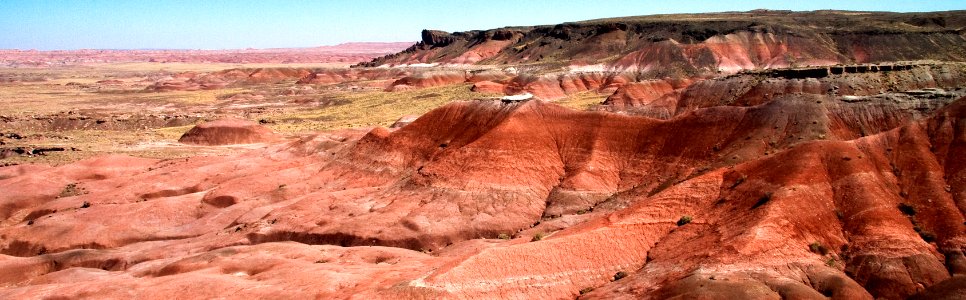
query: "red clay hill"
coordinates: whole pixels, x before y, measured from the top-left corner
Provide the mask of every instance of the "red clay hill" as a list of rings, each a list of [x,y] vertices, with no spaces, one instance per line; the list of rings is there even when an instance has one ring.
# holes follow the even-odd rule
[[[698,107],[666,120],[598,112],[578,112],[540,101],[507,104],[496,101],[457,102],[440,108],[395,131],[384,129],[325,133],[235,156],[160,160],[123,157],[101,157],[59,167],[19,166],[1,168],[2,203],[0,276],[3,298],[31,298],[46,295],[154,298],[167,297],[208,298],[230,289],[239,298],[372,296],[382,298],[536,297],[551,298],[632,296],[650,298],[685,297],[899,299],[919,293],[961,293],[963,286],[954,282],[966,271],[963,205],[966,194],[966,98],[861,138],[855,123],[891,124],[892,114],[815,95],[781,97],[759,105]]]
[[[161,159],[105,155],[62,166],[20,165],[0,168],[0,293],[3,299],[65,298],[262,298],[466,299],[471,298],[558,299],[955,299],[966,293],[966,91],[963,64],[955,62],[882,62],[841,66],[757,69],[724,76],[648,78],[577,76],[566,89],[607,89],[615,92],[598,111],[575,111],[547,101],[468,100],[449,103],[395,128],[345,129],[265,142],[265,146],[235,155]],[[964,44],[939,42],[963,37],[956,27],[962,12],[914,15],[855,13],[869,18],[870,33],[889,20],[909,20],[918,26],[910,36],[937,37],[935,47],[953,49]],[[399,89],[417,88],[429,82],[488,81],[514,90],[531,88],[544,77],[524,74],[509,78],[499,72],[442,70],[435,77],[421,74],[399,82]],[[394,70],[358,68],[342,72],[310,72],[303,83],[376,77]],[[881,57],[954,56],[956,51],[892,49]],[[480,33],[495,42],[522,41],[542,27],[525,32]],[[787,13],[789,19],[821,23],[829,15],[853,17],[843,12]],[[692,26],[745,24],[736,14],[728,21],[673,21],[666,26]],[[457,36],[428,31],[425,37],[432,45],[466,43]],[[548,35],[577,39],[593,21]],[[607,30],[649,34],[624,18],[625,25]],[[811,39],[813,27],[804,26],[788,36]],[[425,42],[395,58],[422,53]],[[259,70],[236,71],[240,81]],[[234,120],[214,128],[245,127]],[[653,43],[681,43],[679,35]],[[851,29],[844,36],[864,36]]]
[[[246,144],[270,142],[279,138],[272,130],[252,121],[233,119],[221,119],[203,123],[195,126],[179,138],[179,142],[187,144],[202,145],[219,145]]]

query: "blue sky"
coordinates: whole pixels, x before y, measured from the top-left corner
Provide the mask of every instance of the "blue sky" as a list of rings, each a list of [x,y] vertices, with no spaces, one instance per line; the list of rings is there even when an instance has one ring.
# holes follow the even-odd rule
[[[733,0],[697,1],[582,1],[560,0],[553,1],[519,0],[432,1],[414,0],[326,1],[272,0],[197,0],[193,1],[155,0],[106,1],[98,0],[0,0],[0,49],[202,49],[293,47],[307,47],[357,41],[414,41],[419,39],[419,31],[425,28],[455,31],[492,28],[516,25],[539,25],[611,17],[671,13],[729,11],[743,11],[760,8],[802,10],[829,9],[890,11],[928,11],[966,9],[966,0],[950,1],[737,1]]]

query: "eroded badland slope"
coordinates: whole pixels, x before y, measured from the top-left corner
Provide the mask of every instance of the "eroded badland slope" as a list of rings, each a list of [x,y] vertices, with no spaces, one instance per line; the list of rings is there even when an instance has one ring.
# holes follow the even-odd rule
[[[298,79],[300,85],[315,86],[378,81],[391,94],[447,84],[508,94],[526,91],[538,95],[601,93],[605,99],[591,110],[575,110],[547,100],[456,100],[393,126],[331,130],[300,135],[280,135],[251,121],[225,120],[199,124],[181,138],[201,149],[212,145],[258,142],[245,151],[228,155],[162,159],[109,155],[58,166],[26,164],[0,168],[0,298],[299,298],[407,299],[412,298],[625,299],[954,299],[966,293],[966,85],[961,12],[910,14],[823,12],[801,13],[759,12],[755,13],[641,17],[451,34],[424,31],[422,43],[375,63],[450,62],[460,64],[518,62],[543,55],[617,66],[617,72],[529,74],[503,69],[413,68],[295,69],[238,69],[173,77],[153,85],[146,92],[169,86],[218,89],[252,82],[271,83]],[[623,67],[669,76],[632,75]],[[823,66],[785,67],[809,59]],[[729,74],[716,75],[719,68],[738,68]],[[895,62],[927,58],[938,61]]]

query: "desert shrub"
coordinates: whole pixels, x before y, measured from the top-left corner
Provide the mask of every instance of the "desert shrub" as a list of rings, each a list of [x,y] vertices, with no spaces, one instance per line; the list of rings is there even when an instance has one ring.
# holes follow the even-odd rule
[[[64,187],[58,196],[58,198],[70,197],[75,196],[82,194],[82,189],[77,187],[77,183],[69,183]]]
[[[834,267],[836,263],[834,258],[830,258],[825,262],[826,266],[830,267]]]
[[[580,295],[583,295],[591,292],[595,289],[593,287],[590,287],[582,289],[579,291]]]
[[[500,239],[505,240],[509,240],[511,238],[509,234],[504,233],[500,233],[498,237]]]
[[[531,241],[539,241],[543,239],[544,237],[544,233],[538,233],[533,236]]]
[[[692,217],[688,215],[684,215],[676,222],[677,226],[682,226],[688,224],[692,221]]]
[[[81,208],[89,208],[91,205],[92,204],[86,201],[82,204]]]
[[[810,251],[817,254],[826,255],[829,253],[829,249],[819,242],[818,243],[817,241],[810,244],[809,243],[809,247]]]

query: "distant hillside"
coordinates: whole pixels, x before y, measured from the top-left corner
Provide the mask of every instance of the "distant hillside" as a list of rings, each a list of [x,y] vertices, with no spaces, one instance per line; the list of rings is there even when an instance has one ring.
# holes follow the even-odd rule
[[[421,41],[404,51],[375,59],[359,66],[395,65],[421,63],[480,64],[524,64],[552,70],[562,67],[601,64],[611,70],[638,71],[655,76],[708,74],[746,69],[910,60],[966,61],[966,11],[904,13],[831,11],[797,12],[760,10],[747,12],[661,15],[603,19],[543,26],[515,27],[450,33],[424,29]]]
[[[189,50],[167,49],[139,50],[113,50],[91,49],[43,51],[31,50],[0,50],[0,64],[9,65],[40,65],[82,63],[122,62],[177,62],[200,63],[207,62],[230,63],[321,63],[338,62],[353,63],[365,61],[384,55],[401,51],[412,44],[408,42],[396,42],[386,43],[366,42],[364,43],[346,43],[337,45],[306,48],[239,49],[215,50]]]

